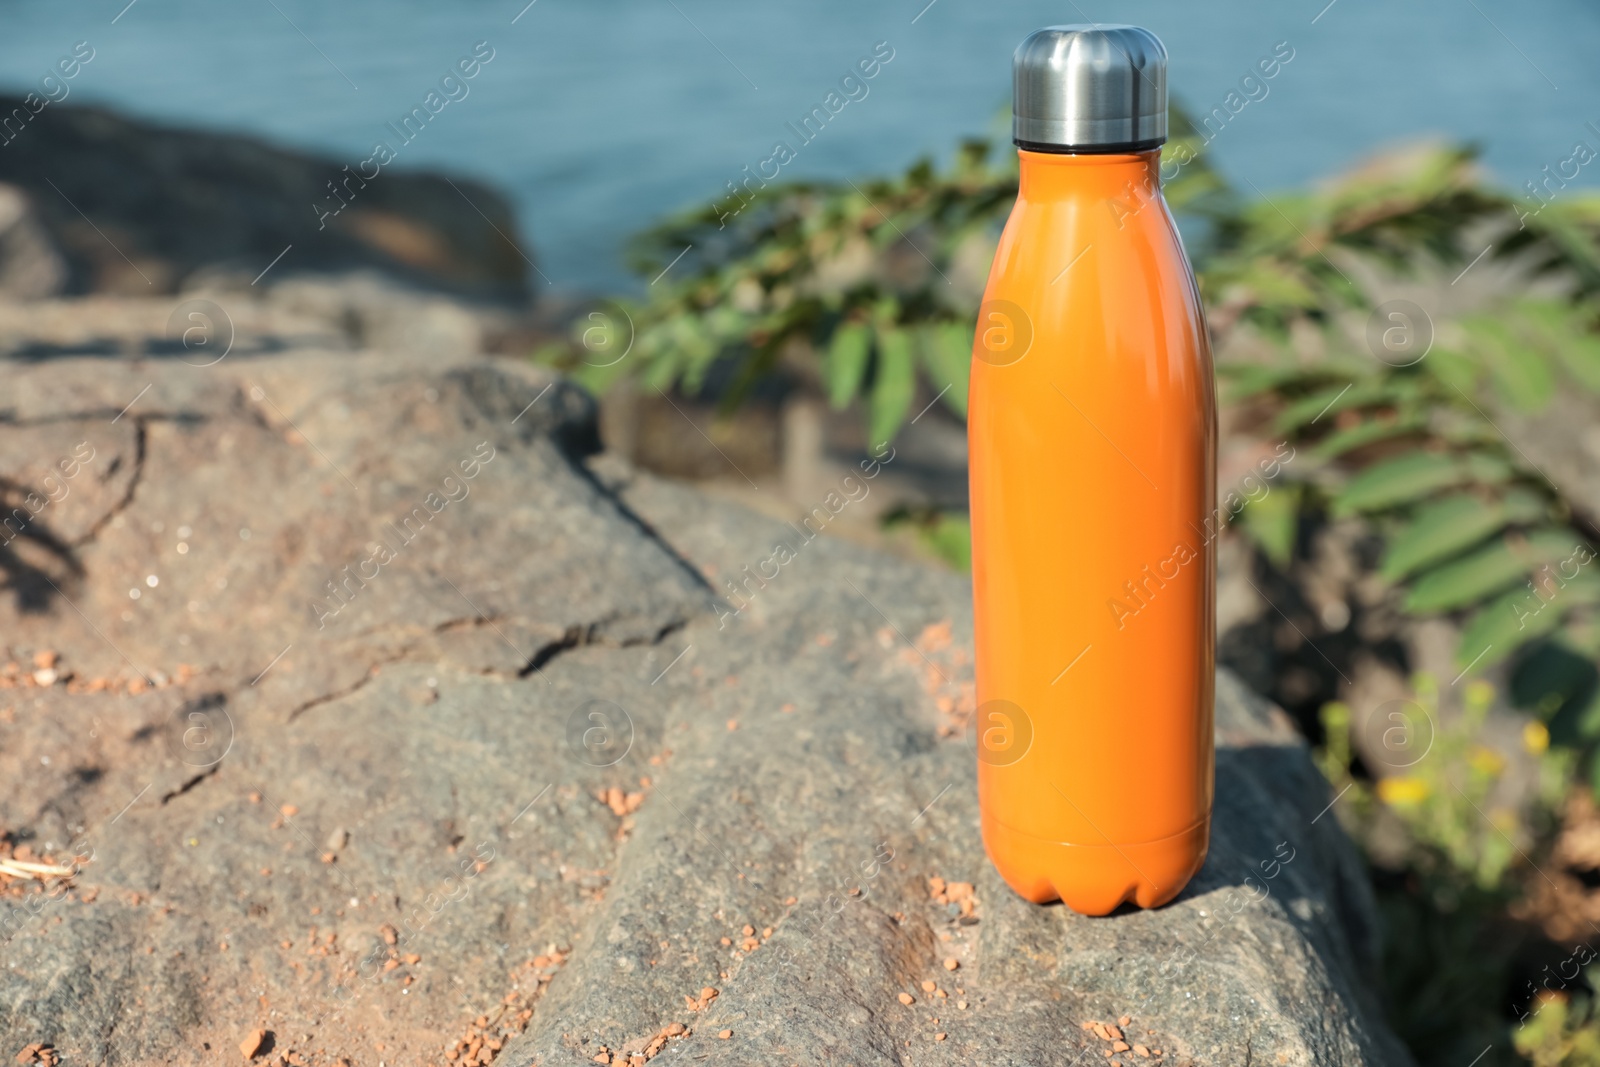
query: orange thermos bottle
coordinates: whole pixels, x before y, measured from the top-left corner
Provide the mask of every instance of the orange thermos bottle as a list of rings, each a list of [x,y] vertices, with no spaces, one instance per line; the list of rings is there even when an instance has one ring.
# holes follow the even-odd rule
[[[1207,849],[1213,790],[1215,404],[1212,362],[1196,281],[1160,189],[1160,149],[1167,131],[1166,51],[1153,33],[1131,26],[1061,26],[1036,31],[1019,46],[1014,59],[1014,139],[1020,155],[1020,188],[991,269],[975,337],[968,415],[976,648],[978,777],[982,831],[987,852],[1006,883],[1031,902],[1060,900],[1077,912],[1103,916],[1127,901],[1151,908],[1172,899],[1201,866]]]

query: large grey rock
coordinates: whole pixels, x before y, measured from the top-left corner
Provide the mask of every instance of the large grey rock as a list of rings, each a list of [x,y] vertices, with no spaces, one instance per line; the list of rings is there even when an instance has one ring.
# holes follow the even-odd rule
[[[1095,920],[1021,902],[990,871],[977,836],[973,757],[960,729],[971,706],[969,587],[963,579],[819,536],[761,585],[745,576],[794,530],[725,502],[593,460],[593,407],[569,386],[504,362],[306,353],[195,366],[72,358],[6,366],[0,468],[7,503],[37,512],[1,552],[0,623],[17,667],[0,693],[0,818],[13,846],[82,866],[69,886],[10,880],[0,895],[0,1053],[48,1042],[70,1063],[220,1063],[259,1043],[258,1062],[443,1065],[459,1038],[488,1037],[503,1063],[555,1065],[650,1054],[660,1063],[1023,1064],[1103,1061],[1110,1046],[1078,1023],[1131,1015],[1130,1034],[1165,1063],[1406,1064],[1366,992],[1375,952],[1372,910],[1360,864],[1325,807],[1331,798],[1282,716],[1221,675],[1216,836],[1206,868],[1174,905]],[[720,596],[729,580],[746,582],[736,614]],[[466,482],[458,464],[490,449],[493,456]],[[974,886],[935,900],[929,879]],[[391,528],[409,514],[420,531],[408,542]],[[360,570],[386,539],[396,558]]]

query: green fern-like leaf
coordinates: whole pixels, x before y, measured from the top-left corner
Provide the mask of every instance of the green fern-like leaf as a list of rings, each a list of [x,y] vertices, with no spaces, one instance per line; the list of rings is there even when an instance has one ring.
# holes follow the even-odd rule
[[[1372,444],[1417,433],[1426,427],[1427,419],[1419,413],[1409,413],[1402,417],[1369,419],[1331,434],[1315,446],[1313,453],[1318,459],[1333,460],[1353,450]]]
[[[1456,654],[1459,665],[1473,664],[1478,669],[1494,666],[1526,644],[1558,631],[1570,610],[1600,603],[1600,579],[1582,571],[1574,580],[1560,588],[1544,587],[1536,593],[1531,583],[1507,591],[1478,609],[1461,634]]]
[[[835,409],[846,408],[859,392],[866,373],[872,346],[872,332],[864,323],[848,322],[835,329],[827,354],[825,370],[830,402]]]
[[[1456,487],[1473,479],[1474,471],[1471,465],[1455,455],[1430,452],[1414,452],[1377,463],[1353,477],[1333,499],[1334,511],[1340,515],[1379,511],[1420,500],[1440,490]],[[1481,465],[1482,474],[1491,474],[1493,467],[1487,463]],[[1505,473],[1495,480],[1502,480],[1510,473],[1507,467]]]
[[[964,324],[954,323],[940,323],[918,331],[917,345],[931,384],[949,409],[964,418],[967,410],[970,363],[973,344],[973,330]]]
[[[871,442],[875,445],[890,441],[909,411],[915,388],[915,370],[911,334],[897,327],[880,325],[876,331],[877,369],[871,397],[869,432]]]
[[[1562,558],[1573,551],[1574,541],[1569,531],[1547,527],[1532,533],[1525,538],[1502,538],[1462,557],[1429,570],[1417,578],[1405,600],[1405,610],[1418,614],[1443,612],[1471,605],[1522,581],[1539,566]]]
[[[1474,545],[1511,522],[1532,522],[1542,517],[1548,509],[1541,497],[1524,490],[1512,490],[1499,500],[1487,500],[1477,493],[1460,493],[1424,505],[1390,540],[1379,574],[1388,581],[1396,581],[1420,569],[1445,559]]]
[[[1472,346],[1482,357],[1499,392],[1513,405],[1524,412],[1538,411],[1550,400],[1555,384],[1552,368],[1542,351],[1524,342],[1507,323],[1491,316],[1476,316],[1463,322],[1472,339]]]

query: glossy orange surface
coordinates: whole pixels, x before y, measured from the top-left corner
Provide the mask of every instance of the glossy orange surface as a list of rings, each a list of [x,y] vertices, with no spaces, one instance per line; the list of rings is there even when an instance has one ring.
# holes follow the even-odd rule
[[[1032,902],[1060,899],[1079,913],[1104,915],[1128,900],[1150,908],[1172,899],[1199,868],[1206,852],[1213,789],[1214,581],[1216,411],[1211,356],[1195,280],[1158,184],[1159,154],[1062,155],[1021,151],[1021,191],[996,253],[974,342],[968,422],[976,636],[980,807],[986,850],[1007,884]]]

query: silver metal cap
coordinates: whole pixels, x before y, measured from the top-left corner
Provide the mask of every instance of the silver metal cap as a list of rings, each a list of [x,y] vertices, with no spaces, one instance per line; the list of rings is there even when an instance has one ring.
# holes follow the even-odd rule
[[[1167,136],[1166,50],[1160,40],[1147,29],[1124,25],[1068,25],[1043,28],[1028,36],[1014,53],[1013,137],[1016,144],[1027,149],[1055,152],[1104,152],[1146,150],[1162,144]]]

